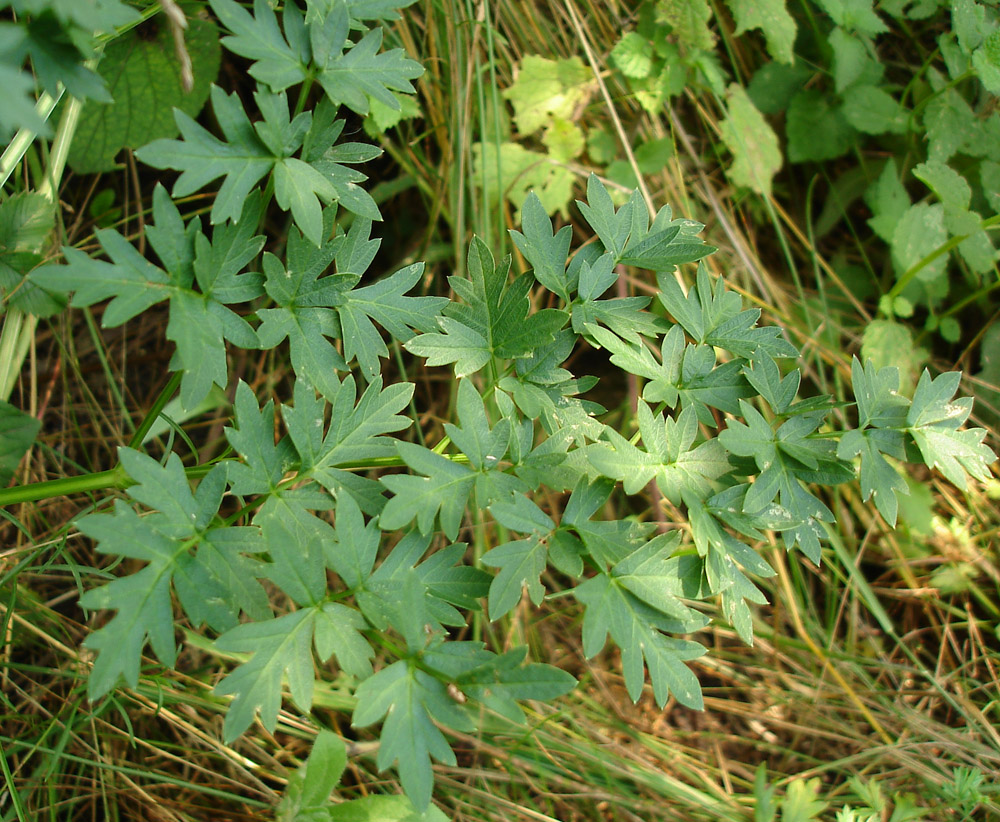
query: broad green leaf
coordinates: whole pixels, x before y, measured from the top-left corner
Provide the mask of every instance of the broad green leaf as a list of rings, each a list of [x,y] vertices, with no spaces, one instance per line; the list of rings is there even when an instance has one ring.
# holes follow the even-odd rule
[[[948,256],[943,254],[928,262],[922,263],[925,258],[946,242],[948,237],[944,222],[944,206],[937,204],[917,203],[909,208],[902,216],[896,226],[892,236],[892,260],[898,278],[916,266],[921,265],[915,277],[925,283],[943,278],[948,264]]]
[[[973,0],[954,0],[951,4],[951,17],[952,27],[957,38],[958,45],[965,54],[971,54],[982,42],[990,32],[992,28],[986,17],[986,7]]]
[[[291,776],[275,811],[277,822],[305,822],[312,813],[325,815],[332,806],[329,798],[339,782],[347,764],[347,750],[344,741],[331,731],[320,730],[313,743],[307,759]]]
[[[879,86],[884,74],[884,67],[879,61],[873,43],[869,40],[850,34],[838,25],[828,36],[828,41],[833,52],[833,74],[836,93],[841,94],[856,83],[872,86]]]
[[[995,29],[972,54],[972,63],[983,86],[993,95],[1000,95],[1000,29]]]
[[[19,192],[0,202],[0,316],[9,306],[37,316],[49,316],[64,310],[67,298],[61,293],[44,289],[29,276],[43,261],[42,251],[54,228],[55,213],[52,204],[46,196],[32,192]]]
[[[282,456],[274,441],[274,403],[271,399],[260,410],[252,390],[241,380],[237,386],[234,406],[236,427],[227,427],[224,432],[230,444],[243,458],[243,462],[233,462],[229,468],[229,479],[232,491],[235,495],[267,494],[276,488],[284,473]]]
[[[886,133],[901,134],[907,131],[908,115],[898,101],[884,89],[873,85],[858,84],[852,86],[843,93],[842,115],[850,125],[861,132],[874,135]]]
[[[764,63],[754,74],[747,88],[747,93],[757,109],[764,114],[777,114],[786,109],[793,97],[811,77],[811,72],[801,64],[787,65],[770,61]]]
[[[970,207],[972,192],[968,182],[954,169],[942,162],[934,160],[919,164],[913,168],[913,175],[926,184],[935,194],[947,210],[965,210]]]
[[[469,458],[470,465],[478,471],[493,469],[506,454],[510,437],[510,428],[507,420],[503,420],[494,427],[490,425],[483,400],[471,380],[462,378],[459,382],[457,394],[456,409],[459,425],[448,423],[444,424],[446,433],[461,452]]]
[[[788,412],[794,401],[800,383],[801,375],[799,371],[793,370],[786,376],[782,378],[777,365],[771,357],[762,357],[743,367],[743,374],[751,385],[768,403],[775,414],[783,415]]]
[[[105,0],[81,3],[77,0],[16,0],[11,4],[19,13],[38,14],[44,11],[51,11],[62,23],[78,27],[87,32],[106,31],[135,22],[140,18],[137,10],[119,0]]]
[[[797,92],[789,104],[786,119],[787,151],[789,161],[793,163],[808,162],[818,162],[836,158],[846,153],[854,141],[855,133],[840,109],[833,106],[830,100],[820,91],[809,89]]]
[[[68,156],[69,165],[78,173],[110,172],[115,166],[115,157],[123,147],[136,149],[156,139],[173,137],[178,130],[171,110],[175,108],[195,118],[207,100],[211,84],[218,74],[221,52],[215,26],[209,21],[191,17],[184,38],[184,44],[190,59],[194,86],[189,90],[184,87],[171,26],[161,25],[153,38],[142,37],[134,31],[110,41],[104,50],[96,71],[106,81],[114,103],[87,102],[82,109]]]
[[[404,795],[370,795],[342,802],[332,807],[325,808],[321,822],[387,822],[448,822],[448,817],[438,808],[432,805],[422,812],[418,812],[411,801]]]
[[[23,412],[14,406],[4,401],[0,401],[0,488],[8,486],[22,458],[32,445],[41,426],[41,421]]]
[[[394,663],[363,682],[356,691],[357,706],[352,717],[352,726],[365,727],[383,719],[377,763],[380,770],[385,770],[395,762],[404,790],[420,812],[429,806],[433,786],[431,758],[453,767],[456,763],[455,756],[446,739],[434,722],[462,731],[471,731],[474,725],[465,710],[450,697],[444,684],[404,660]]]
[[[656,4],[656,21],[670,25],[681,44],[687,51],[711,51],[715,44],[715,35],[707,25],[712,17],[712,12],[707,0],[659,0]]]
[[[924,110],[923,123],[928,144],[927,155],[929,160],[946,162],[958,151],[980,157],[984,152],[977,144],[983,133],[983,124],[965,99],[953,88],[946,88],[929,100]]]
[[[32,251],[38,253],[54,229],[55,217],[52,204],[44,195],[33,192],[18,192],[5,199],[0,205],[0,250],[4,253]]]
[[[113,514],[90,514],[76,524],[80,531],[98,542],[98,550],[108,553],[122,553],[149,562],[143,569],[126,577],[119,578],[100,588],[88,590],[80,599],[81,606],[88,609],[115,608],[119,613],[100,629],[87,637],[83,645],[97,651],[98,655],[88,680],[88,693],[91,699],[98,699],[114,689],[121,676],[130,687],[137,687],[142,649],[148,639],[159,658],[167,665],[173,665],[177,656],[173,636],[174,617],[170,597],[170,581],[176,547],[173,541],[154,530],[145,518],[141,518],[124,502],[116,500]]]
[[[909,404],[906,398],[899,394],[900,384],[899,369],[894,366],[877,367],[869,358],[862,367],[856,356],[852,361],[852,385],[858,408],[858,427],[863,429],[869,426],[885,428],[900,427],[905,419]]]
[[[655,53],[653,43],[636,32],[627,32],[611,51],[611,59],[617,67],[627,78],[645,78],[651,74],[654,66]]]
[[[874,11],[872,0],[818,0],[818,4],[828,13],[835,23],[850,32],[872,37],[888,31],[888,27]]]
[[[727,88],[727,118],[720,123],[720,135],[733,156],[733,163],[728,172],[730,178],[735,184],[748,187],[766,197],[770,197],[772,180],[782,165],[782,154],[778,144],[777,136],[740,85],[733,83]],[[779,5],[783,6],[783,0],[778,0]]]
[[[534,133],[555,119],[570,120],[580,104],[584,102],[591,92],[590,87],[594,82],[592,74],[579,57],[556,60],[534,55],[526,55],[522,61],[514,83],[502,94],[513,106],[515,123],[520,134],[527,135]]]
[[[870,360],[875,368],[880,370],[887,366],[898,367],[900,389],[904,394],[910,392],[915,385],[916,375],[929,354],[925,349],[915,347],[912,332],[906,325],[889,320],[874,320],[865,328],[861,350],[861,357],[866,363]]]
[[[798,778],[790,782],[786,790],[786,794],[781,803],[782,809],[782,820],[801,820],[805,822],[818,818],[828,806],[828,803],[818,798],[822,784],[820,778],[807,779]]]
[[[475,143],[472,148],[473,164],[473,182],[477,187],[485,190],[485,196],[489,201],[498,205],[506,199],[516,209],[520,209],[532,191],[537,195],[546,213],[551,215],[559,211],[565,220],[569,218],[569,206],[573,199],[573,193],[577,180],[576,175],[566,165],[549,154],[530,150],[517,143],[507,141],[498,145],[492,142]]]
[[[865,193],[865,200],[874,215],[867,222],[881,239],[891,243],[896,227],[911,205],[909,197],[899,178],[895,160],[890,158],[886,163],[877,181],[871,185]]]
[[[769,54],[778,62],[790,64],[794,61],[793,50],[797,29],[795,21],[786,9],[785,0],[766,0],[759,2],[752,0],[726,0],[738,25],[733,33],[738,36],[752,29],[760,29],[765,37]]]
[[[439,509],[441,526],[449,538],[455,538],[469,496],[474,489],[479,508],[487,507],[492,501],[529,490],[523,480],[500,469],[499,464],[505,455],[510,441],[510,423],[505,418],[491,429],[482,398],[469,379],[459,382],[457,410],[460,427],[446,422],[445,430],[450,439],[468,459],[470,468],[451,461],[423,447],[403,442],[398,443],[399,452],[408,466],[428,476],[388,475],[381,480],[395,493],[382,514],[382,528],[399,527],[410,522],[416,516],[421,533],[428,533]]]

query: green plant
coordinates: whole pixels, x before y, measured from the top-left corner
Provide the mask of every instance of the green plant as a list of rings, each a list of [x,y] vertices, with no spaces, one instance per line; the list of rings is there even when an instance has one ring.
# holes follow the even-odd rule
[[[806,255],[830,253],[834,283],[815,282],[826,308],[814,312],[819,320],[840,293],[857,297],[878,314],[863,326],[862,358],[900,366],[903,384],[909,391],[935,345],[952,356],[981,342],[981,397],[994,403],[998,371],[993,357],[997,252],[993,235],[1000,223],[997,200],[1000,122],[1000,18],[994,4],[969,0],[882,3],[817,0],[792,5],[780,0],[765,3],[650,0],[639,5],[635,29],[624,34],[612,51],[612,61],[637,101],[655,122],[685,94],[718,112],[718,125],[707,115],[709,138],[733,185],[762,195],[764,211],[777,223],[773,202],[783,205],[810,235]],[[787,246],[783,250],[796,283],[799,279]]]
[[[570,254],[571,228],[555,230],[538,196],[528,195],[514,243],[532,269],[514,278],[481,239],[471,241],[465,275],[448,280],[455,298],[410,295],[424,273],[419,263],[362,286],[379,246],[370,236],[378,211],[352,166],[376,156],[373,147],[343,140],[342,105],[364,115],[374,99],[391,108],[421,69],[397,50],[378,52],[382,31],[368,23],[394,13],[380,1],[287,3],[280,22],[264,0],[249,13],[231,0],[210,0],[232,51],[251,60],[254,109],[216,87],[210,97],[223,140],[180,111],[176,117],[182,140],[160,139],[137,151],[143,163],[181,171],[172,194],[157,186],[146,237],[160,264],[148,260],[115,228],[95,232],[107,261],[67,247],[64,261],[32,269],[29,284],[83,309],[108,299],[102,324],[112,328],[167,300],[173,374],[109,472],[0,491],[0,504],[86,491],[124,489],[111,508],[82,516],[75,525],[105,553],[143,562],[139,571],[86,591],[81,606],[118,611],[85,642],[96,654],[88,691],[94,701],[141,681],[146,643],[164,666],[176,662],[174,595],[190,628],[215,633],[214,651],[241,660],[214,690],[230,700],[222,735],[233,742],[256,721],[274,732],[286,682],[292,702],[322,727],[336,719],[313,705],[315,677],[334,677],[349,695],[356,729],[381,724],[376,765],[395,768],[418,814],[432,799],[432,761],[457,764],[445,730],[490,732],[524,724],[520,699],[553,700],[574,687],[573,676],[495,638],[491,623],[506,618],[522,600],[571,593],[583,606],[583,652],[596,657],[610,638],[619,647],[627,692],[638,700],[648,675],[656,702],[702,707],[701,687],[689,664],[706,650],[688,636],[708,623],[706,602],[718,598],[724,614],[747,643],[753,635],[750,604],[765,601],[751,578],[775,573],[750,544],[771,531],[818,563],[835,519],[819,490],[855,479],[891,525],[905,489],[896,461],[922,461],[962,487],[968,474],[985,480],[994,457],[980,429],[962,430],[972,401],[954,398],[959,375],[922,376],[911,400],[899,394],[897,370],[853,363],[857,427],[842,426],[849,409],[824,396],[800,399],[795,347],[702,267],[687,292],[675,278],[676,266],[700,261],[714,250],[699,238],[702,226],[662,208],[652,219],[636,193],[617,209],[604,185],[592,175],[579,209],[599,239]],[[158,460],[140,450],[144,437],[177,391],[183,409],[194,409],[215,386],[235,392],[226,455],[186,466],[177,452]],[[587,395],[599,381],[569,371],[570,359],[599,346],[618,368],[643,380],[635,431],[615,429],[615,417]],[[382,361],[402,353],[453,370],[452,412],[431,449],[413,384]],[[290,399],[260,401],[247,383],[231,378],[228,351],[271,351],[286,341],[294,378]],[[326,807],[343,752],[333,736],[323,732],[317,751],[327,778],[305,776],[281,810],[288,818],[337,818],[350,812]],[[605,513],[611,495],[636,495],[654,481],[677,528],[661,529],[642,512],[621,518]],[[607,297],[625,265],[656,272],[659,297]],[[223,176],[206,231],[200,215],[185,219],[175,202]],[[275,236],[262,235],[272,202],[292,221]],[[391,436],[412,427],[416,442]]]

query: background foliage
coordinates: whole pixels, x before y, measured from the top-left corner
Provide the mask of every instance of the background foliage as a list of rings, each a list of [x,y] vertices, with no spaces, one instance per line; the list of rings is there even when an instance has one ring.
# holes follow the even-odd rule
[[[0,287],[4,294],[0,473],[9,548],[0,578],[6,627],[3,818],[258,816],[272,805],[281,819],[652,818],[667,799],[686,819],[986,819],[993,806],[996,585],[992,480],[959,494],[934,478],[988,480],[985,430],[958,430],[970,412],[955,375],[919,373],[965,367],[988,425],[993,393],[998,47],[997,9],[988,3],[814,3],[411,4],[400,17],[384,2],[319,0],[273,13],[267,3],[82,3],[13,0],[0,27],[3,77],[14,98],[0,113],[11,142],[0,163],[9,192],[0,205]],[[394,761],[412,805],[378,784]],[[670,271],[709,252],[699,235],[723,248],[676,281]],[[380,550],[379,530],[407,529],[405,536]],[[822,566],[784,561],[793,544]],[[908,457],[937,473],[898,473]],[[843,484],[860,455],[860,485]],[[175,636],[173,598],[187,616]],[[801,374],[787,363],[802,348]]]

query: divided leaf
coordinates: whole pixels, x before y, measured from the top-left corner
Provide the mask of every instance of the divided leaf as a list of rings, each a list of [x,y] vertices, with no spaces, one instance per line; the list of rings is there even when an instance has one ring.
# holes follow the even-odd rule
[[[972,398],[965,397],[954,399],[962,374],[950,371],[933,379],[925,369],[918,383],[907,417],[907,430],[914,439],[927,465],[938,469],[953,484],[960,488],[966,488],[967,474],[978,480],[985,480],[992,476],[988,466],[996,460],[996,455],[983,441],[987,432],[980,428],[958,430],[971,413]]]
[[[87,609],[117,609],[117,615],[86,639],[85,646],[99,651],[87,688],[92,700],[112,691],[120,675],[133,689],[138,683],[142,648],[148,639],[159,660],[173,666],[176,656],[170,588],[172,579],[180,599],[195,626],[205,622],[218,631],[234,626],[241,611],[256,619],[268,614],[267,598],[256,578],[263,575],[262,564],[246,555],[265,551],[258,528],[226,527],[214,521],[225,485],[226,465],[216,467],[192,493],[179,458],[172,453],[164,467],[148,456],[121,447],[118,459],[136,483],[127,491],[133,499],[157,511],[141,518],[127,503],[117,499],[112,513],[89,514],[76,523],[81,532],[97,541],[99,551],[147,561],[147,565],[138,572],[85,592],[79,603]]]
[[[665,614],[635,596],[612,571],[612,575],[600,574],[591,578],[575,589],[575,596],[586,607],[583,625],[583,649],[587,658],[591,658],[603,649],[608,633],[621,650],[623,671],[628,695],[636,702],[641,695],[644,681],[643,666],[645,662],[657,704],[663,708],[672,692],[681,704],[694,709],[701,709],[703,705],[701,689],[697,679],[686,663],[703,655],[706,649],[699,643],[667,636],[664,632],[687,632],[702,626],[705,620],[696,613],[692,619],[681,620]],[[671,586],[675,595],[681,595],[681,579],[676,575],[676,562],[673,570],[667,565],[658,583]],[[668,597],[669,587],[661,594]]]
[[[512,283],[508,283],[509,257],[496,264],[492,254],[483,241],[474,237],[468,255],[469,279],[452,276],[448,282],[464,302],[450,304],[437,321],[442,331],[422,334],[403,344],[410,352],[427,359],[427,364],[433,366],[454,363],[456,378],[477,372],[494,359],[511,359],[528,356],[533,350],[552,341],[555,334],[566,322],[566,313],[555,309],[545,309],[529,314],[528,293],[532,278],[524,274]]]
[[[456,765],[456,758],[446,739],[435,723],[466,732],[473,730],[473,723],[464,709],[450,697],[444,684],[404,659],[390,665],[363,682],[356,691],[357,706],[352,717],[352,726],[364,728],[384,718],[376,762],[381,771],[395,763],[405,791],[419,811],[429,806],[433,784],[431,757],[449,766]]]

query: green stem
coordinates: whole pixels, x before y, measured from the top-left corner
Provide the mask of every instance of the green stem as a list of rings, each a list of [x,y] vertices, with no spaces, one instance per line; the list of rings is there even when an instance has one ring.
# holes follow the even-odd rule
[[[49,499],[79,493],[91,493],[108,490],[123,490],[135,484],[119,463],[114,469],[84,475],[36,483],[0,490],[0,507],[21,503]],[[399,457],[381,457],[342,463],[335,466],[343,470],[368,470],[386,468],[405,467],[406,463]],[[184,473],[188,479],[201,479],[212,469],[216,463],[208,463],[186,468]],[[465,454],[442,454],[445,458],[459,464],[466,464],[470,461]],[[299,481],[304,478],[295,478]]]
[[[128,446],[133,449],[139,449],[146,435],[159,417],[163,409],[174,395],[182,380],[182,371],[176,371],[159,394],[138,428],[133,435]]]

